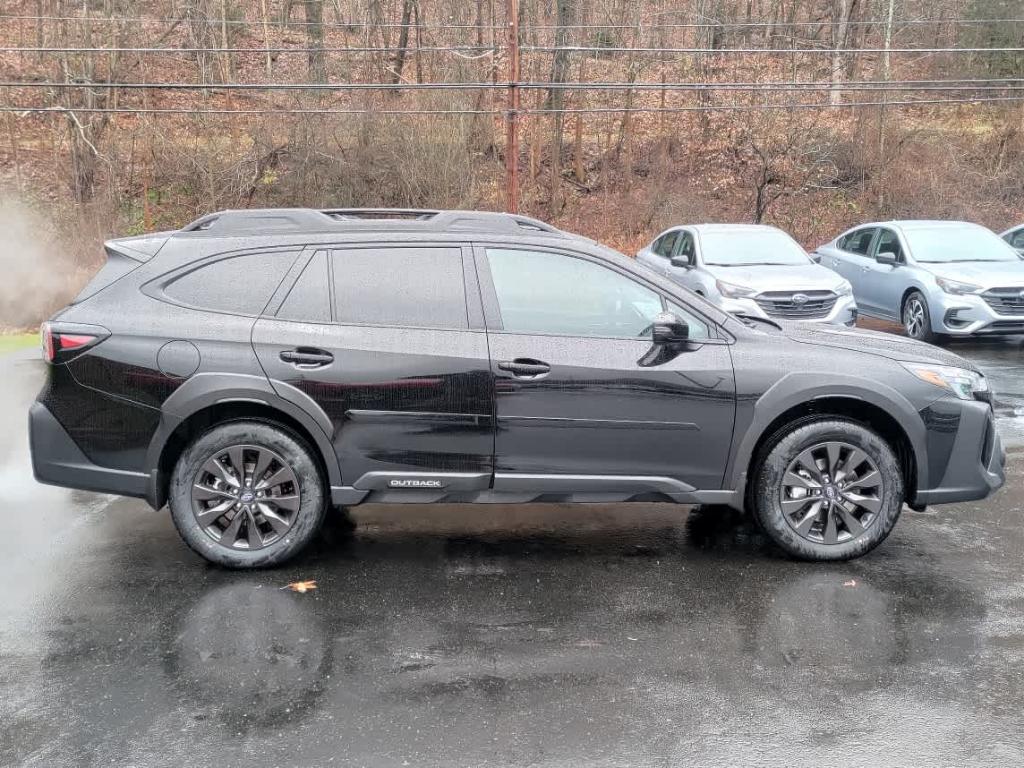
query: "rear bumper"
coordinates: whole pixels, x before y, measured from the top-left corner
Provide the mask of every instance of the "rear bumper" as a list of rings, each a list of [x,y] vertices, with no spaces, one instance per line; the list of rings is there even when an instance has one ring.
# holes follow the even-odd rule
[[[930,489],[919,489],[914,500],[918,504],[934,504],[980,500],[997,491],[1005,482],[1005,468],[1006,455],[996,428],[992,411],[987,403],[962,401],[962,409],[956,422],[956,429],[951,444],[941,452],[948,455],[940,476],[932,479],[938,481]],[[950,422],[942,416],[931,420],[937,425],[944,422],[945,428],[930,429],[929,452],[936,448],[932,443],[947,442]]]
[[[150,477],[144,473],[100,467],[88,459],[53,415],[41,402],[34,402],[29,411],[29,434],[34,478],[39,482],[56,486],[143,498],[150,497]]]

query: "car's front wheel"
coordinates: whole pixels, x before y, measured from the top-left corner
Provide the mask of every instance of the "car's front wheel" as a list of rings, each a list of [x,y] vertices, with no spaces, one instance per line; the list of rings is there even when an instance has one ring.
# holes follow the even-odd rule
[[[903,305],[902,318],[903,324],[906,334],[913,339],[930,343],[936,343],[940,337],[933,331],[930,314],[927,302],[923,295],[917,291],[913,291],[907,298]]]
[[[278,565],[293,557],[315,537],[323,522],[326,507],[325,486],[317,464],[309,448],[291,433],[273,424],[239,420],[212,428],[189,445],[176,463],[170,482],[169,505],[175,526],[187,544],[207,560],[229,568],[254,568]]]
[[[837,418],[824,418],[798,427],[778,438],[761,462],[755,478],[753,511],[760,525],[776,544],[792,556],[808,560],[844,560],[862,555],[874,548],[888,536],[899,517],[903,503],[903,481],[899,463],[891,447],[882,437],[862,424]]]

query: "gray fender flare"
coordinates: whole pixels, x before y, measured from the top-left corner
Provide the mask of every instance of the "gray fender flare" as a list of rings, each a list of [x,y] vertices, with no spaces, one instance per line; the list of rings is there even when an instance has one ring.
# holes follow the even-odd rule
[[[243,403],[256,403],[279,411],[301,424],[312,438],[322,458],[331,486],[341,486],[341,472],[331,440],[334,429],[330,419],[314,400],[300,390],[278,382],[280,394],[265,377],[245,374],[201,373],[191,377],[163,402],[161,420],[147,450],[146,465],[150,475],[150,490],[147,497],[153,506],[162,506],[163,500],[159,492],[161,481],[158,476],[159,460],[171,435],[180,424],[197,412],[216,404]]]
[[[773,421],[789,409],[816,399],[841,398],[869,403],[889,413],[906,434],[912,450],[919,487],[928,487],[928,469],[926,460],[926,439],[925,428],[920,416],[908,399],[892,387],[872,381],[870,389],[864,378],[839,374],[831,375],[823,383],[821,373],[791,373],[779,380],[762,395],[755,404],[753,419],[739,439],[738,446],[726,475],[727,487],[736,491],[741,499],[748,480],[747,471],[756,445]]]

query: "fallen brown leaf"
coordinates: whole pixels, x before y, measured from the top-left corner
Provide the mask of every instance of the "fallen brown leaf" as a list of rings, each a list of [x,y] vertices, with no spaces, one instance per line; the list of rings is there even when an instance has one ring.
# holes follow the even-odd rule
[[[285,588],[298,593],[304,593],[317,589],[317,582],[314,580],[305,580],[303,581],[298,581],[287,584]]]

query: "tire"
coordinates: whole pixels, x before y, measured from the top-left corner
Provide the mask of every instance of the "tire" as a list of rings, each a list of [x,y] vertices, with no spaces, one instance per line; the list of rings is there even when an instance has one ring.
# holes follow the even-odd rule
[[[323,523],[326,506],[325,484],[320,468],[308,446],[289,431],[266,422],[236,421],[214,427],[188,445],[176,463],[170,480],[169,503],[172,520],[187,545],[208,561],[231,569],[260,568],[278,566],[295,556],[315,538]],[[234,468],[239,463],[244,469],[242,482]]]
[[[919,291],[913,291],[907,296],[901,311],[901,321],[907,336],[913,339],[929,343],[938,343],[940,337],[932,329],[930,313],[926,299]]]
[[[756,473],[752,511],[760,527],[782,549],[795,558],[813,561],[847,560],[863,555],[884,541],[898,520],[903,506],[903,483],[900,465],[888,442],[860,423],[837,418],[823,418],[802,425],[780,435],[760,464]]]

